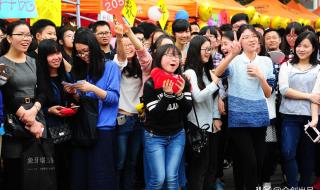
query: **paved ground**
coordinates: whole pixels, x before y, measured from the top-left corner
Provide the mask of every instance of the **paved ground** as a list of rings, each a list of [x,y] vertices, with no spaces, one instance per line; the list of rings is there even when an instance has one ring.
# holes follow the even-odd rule
[[[233,171],[232,167],[224,170],[225,180],[225,190],[234,190],[233,175]],[[283,181],[280,167],[279,164],[275,172],[275,173],[271,178],[271,182],[273,187],[282,187],[282,185]]]

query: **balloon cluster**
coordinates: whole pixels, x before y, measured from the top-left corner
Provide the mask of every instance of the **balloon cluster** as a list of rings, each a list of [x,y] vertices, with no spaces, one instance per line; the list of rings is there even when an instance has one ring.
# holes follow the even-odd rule
[[[249,18],[249,23],[252,24],[260,24],[265,28],[271,27],[276,29],[281,28],[286,28],[287,25],[291,20],[287,18],[283,18],[279,16],[276,16],[272,18],[269,17],[271,16],[261,14],[257,12],[254,6],[248,6],[245,11]],[[320,25],[320,22],[319,23]]]

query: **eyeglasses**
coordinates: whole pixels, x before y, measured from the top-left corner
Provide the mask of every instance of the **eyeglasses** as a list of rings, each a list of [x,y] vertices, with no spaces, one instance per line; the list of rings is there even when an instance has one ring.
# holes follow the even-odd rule
[[[100,32],[95,34],[100,37],[106,36],[112,33],[109,31],[105,31],[107,32]]]
[[[211,53],[212,49],[211,47],[207,48],[200,49],[203,50],[207,53]]]
[[[89,50],[84,50],[81,52],[77,52],[76,56],[77,55],[79,57],[84,57],[89,55]]]
[[[171,53],[166,53],[168,54],[164,54],[169,58],[172,59],[176,58],[174,59],[179,59],[182,58],[178,55],[175,55]]]
[[[22,33],[18,34],[11,34],[13,37],[14,35],[21,39],[32,39],[33,38],[32,34],[25,34]]]

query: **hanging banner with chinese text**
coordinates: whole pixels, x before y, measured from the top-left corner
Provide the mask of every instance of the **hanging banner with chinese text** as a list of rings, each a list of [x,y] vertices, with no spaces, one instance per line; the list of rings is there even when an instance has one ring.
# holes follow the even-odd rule
[[[0,18],[34,18],[38,16],[37,10],[35,4],[35,0],[23,0],[25,1],[17,0],[0,0]]]

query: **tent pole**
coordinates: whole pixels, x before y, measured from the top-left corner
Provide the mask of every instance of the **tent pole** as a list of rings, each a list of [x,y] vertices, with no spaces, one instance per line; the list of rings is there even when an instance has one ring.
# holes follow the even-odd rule
[[[81,26],[81,22],[80,15],[81,17],[80,12],[80,0],[76,0],[76,14],[77,24],[77,28],[80,28]]]

